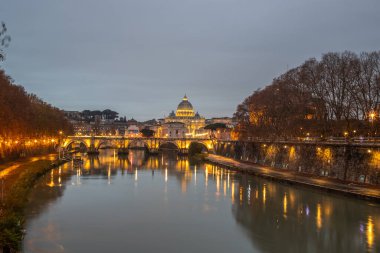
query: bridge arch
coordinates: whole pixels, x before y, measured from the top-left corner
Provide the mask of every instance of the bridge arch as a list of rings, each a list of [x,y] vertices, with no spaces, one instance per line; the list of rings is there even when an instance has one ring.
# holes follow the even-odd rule
[[[65,141],[62,146],[63,148],[68,149],[70,145],[71,146],[73,144],[79,144],[79,145],[83,144],[85,147],[87,151],[89,147],[89,146],[85,141],[79,140],[67,140],[69,141]]]
[[[191,149],[198,149],[196,150],[203,152],[207,152],[208,154],[209,150],[209,146],[210,147],[207,143],[200,141],[191,141],[189,144],[188,148],[189,152]]]
[[[168,149],[176,150],[180,151],[181,150],[179,146],[176,142],[172,141],[164,141],[160,143],[158,147],[159,150]]]
[[[116,146],[116,149],[119,145],[117,143],[116,144],[114,140],[110,140],[106,139],[108,140],[103,140],[98,142],[96,146],[95,145],[96,150],[99,150],[103,145],[103,147],[106,146],[106,147],[109,146],[115,148]]]
[[[135,139],[137,140],[132,140],[127,144],[127,148],[129,149],[138,148],[144,148],[148,150],[149,151],[151,147],[149,145],[146,141],[139,139]]]

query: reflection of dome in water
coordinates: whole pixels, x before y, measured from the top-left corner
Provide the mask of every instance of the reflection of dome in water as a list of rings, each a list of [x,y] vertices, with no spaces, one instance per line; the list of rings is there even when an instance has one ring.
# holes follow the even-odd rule
[[[178,117],[194,117],[195,114],[193,108],[192,104],[189,102],[187,96],[185,95],[181,102],[179,104],[177,108],[176,115]]]

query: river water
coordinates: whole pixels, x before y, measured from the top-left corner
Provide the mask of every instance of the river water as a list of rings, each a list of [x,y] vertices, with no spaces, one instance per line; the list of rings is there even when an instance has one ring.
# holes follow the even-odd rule
[[[103,150],[98,157],[85,157],[84,165],[78,166],[68,163],[52,171],[39,181],[32,193],[27,211],[26,235],[23,244],[23,252],[92,252],[233,252],[380,252],[380,206],[366,201],[266,180],[249,175],[240,174],[208,164],[193,164],[186,158],[177,157],[174,153],[165,153],[158,156],[146,156],[144,151],[131,151],[127,157],[119,158],[113,150]]]

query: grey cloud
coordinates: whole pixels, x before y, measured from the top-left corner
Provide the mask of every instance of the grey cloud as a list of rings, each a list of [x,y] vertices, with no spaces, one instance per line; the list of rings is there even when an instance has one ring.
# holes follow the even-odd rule
[[[0,11],[0,20],[5,21],[12,39],[11,45],[7,51],[8,59],[3,65],[7,72],[18,82],[50,103],[65,109],[75,110],[112,108],[129,117],[140,119],[158,118],[174,109],[184,93],[188,94],[195,108],[207,117],[232,115],[237,105],[254,90],[267,84],[275,77],[290,68],[300,64],[309,57],[319,57],[323,52],[350,50],[358,52],[363,51],[379,50],[380,36],[378,32],[380,2],[376,0],[357,1],[353,0],[284,0],[266,1],[244,0],[154,0],[117,1],[74,0],[56,1],[47,0],[21,1],[2,0]]]

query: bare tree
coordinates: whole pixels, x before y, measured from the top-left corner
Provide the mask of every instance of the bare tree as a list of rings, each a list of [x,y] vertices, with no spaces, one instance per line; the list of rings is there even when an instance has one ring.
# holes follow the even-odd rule
[[[369,53],[365,52],[360,54],[360,70],[358,73],[358,84],[355,90],[355,98],[357,102],[358,106],[359,114],[360,119],[368,119],[370,113],[376,110],[380,102],[380,52],[371,52]]]
[[[5,59],[5,55],[4,48],[8,47],[9,44],[11,40],[11,38],[10,36],[6,34],[7,30],[6,26],[4,22],[1,23],[0,34],[0,61],[6,60]]]
[[[239,122],[238,127],[244,130],[245,135],[272,137],[301,135],[301,130],[307,128],[307,131],[322,135],[341,135],[354,127],[363,134],[368,130],[368,113],[375,112],[378,116],[380,108],[380,52],[362,53],[359,58],[354,52],[346,51],[342,53],[328,53],[323,55],[320,61],[313,58],[306,61],[300,66],[290,70],[279,77],[274,79],[272,83],[261,90],[257,90],[240,105],[235,115]]]

